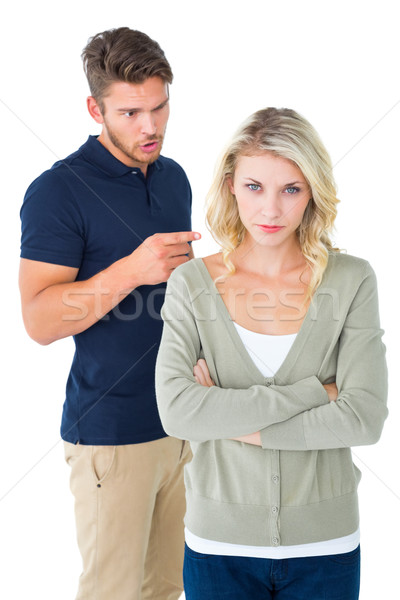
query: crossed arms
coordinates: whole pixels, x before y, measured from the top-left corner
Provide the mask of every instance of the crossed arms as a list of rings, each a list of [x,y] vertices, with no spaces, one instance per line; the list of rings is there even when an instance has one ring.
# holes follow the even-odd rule
[[[180,438],[198,442],[216,439],[231,439],[259,432],[262,448],[289,450],[309,450],[347,447],[374,443],[379,439],[386,416],[387,379],[384,347],[381,341],[382,332],[379,328],[378,310],[375,278],[372,269],[363,280],[347,314],[340,337],[337,363],[336,382],[338,393],[337,400],[331,403],[326,389],[315,375],[288,385],[253,385],[246,389],[236,389],[213,386],[207,387],[197,382],[192,369],[201,356],[201,343],[194,313],[184,286],[177,284],[176,277],[170,280],[162,313],[164,320],[164,330],[157,362],[156,377],[157,401],[162,422],[166,432]],[[240,364],[233,367],[240,369]]]

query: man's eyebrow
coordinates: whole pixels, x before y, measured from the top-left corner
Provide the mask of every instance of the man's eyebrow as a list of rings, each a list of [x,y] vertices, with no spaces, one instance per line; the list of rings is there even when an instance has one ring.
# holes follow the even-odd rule
[[[153,110],[157,110],[163,108],[167,103],[168,105],[169,99],[169,95],[162,103],[153,109]]]
[[[125,107],[127,108],[119,108],[118,107],[117,112],[123,112],[121,113],[130,112],[139,112],[143,109],[135,108],[131,108]]]
[[[126,113],[124,112],[138,113],[143,111],[143,109],[141,108],[126,107],[122,107],[117,109],[117,112]],[[169,97],[167,97],[161,104],[152,109],[151,108],[151,112],[163,108],[169,101]]]

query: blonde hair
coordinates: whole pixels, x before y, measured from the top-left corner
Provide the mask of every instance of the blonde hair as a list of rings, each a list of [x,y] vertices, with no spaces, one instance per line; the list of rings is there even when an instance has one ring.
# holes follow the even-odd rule
[[[316,131],[306,119],[291,109],[266,108],[253,114],[242,124],[223,153],[217,165],[213,183],[207,196],[207,224],[214,238],[222,249],[223,261],[230,275],[235,272],[235,268],[229,256],[243,241],[246,230],[240,219],[236,201],[228,186],[227,178],[233,178],[238,161],[241,156],[252,156],[267,152],[292,161],[301,171],[311,190],[311,198],[297,232],[302,252],[311,270],[312,274],[307,297],[311,296],[320,283],[328,261],[329,251],[339,251],[333,247],[329,235],[332,231],[337,212],[336,206],[339,201],[336,196],[336,187],[332,173],[332,164],[329,156]]]

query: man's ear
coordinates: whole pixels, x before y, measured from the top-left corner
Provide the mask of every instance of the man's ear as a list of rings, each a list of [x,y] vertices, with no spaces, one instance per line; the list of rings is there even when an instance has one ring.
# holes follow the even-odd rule
[[[103,124],[104,120],[99,106],[97,102],[93,96],[89,96],[87,99],[87,105],[88,111],[91,117],[99,124]]]

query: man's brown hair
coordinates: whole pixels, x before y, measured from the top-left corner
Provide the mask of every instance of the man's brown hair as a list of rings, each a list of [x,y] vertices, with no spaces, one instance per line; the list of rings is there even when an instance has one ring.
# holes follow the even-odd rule
[[[115,81],[121,81],[138,84],[142,83],[149,78],[157,76],[167,83],[172,83],[173,77],[172,71],[163,51],[158,43],[142,32],[125,27],[111,29],[97,34],[90,38],[82,53],[82,57],[84,68],[88,81],[91,94],[96,100],[101,110],[104,111],[103,99],[107,94],[108,87]]]

